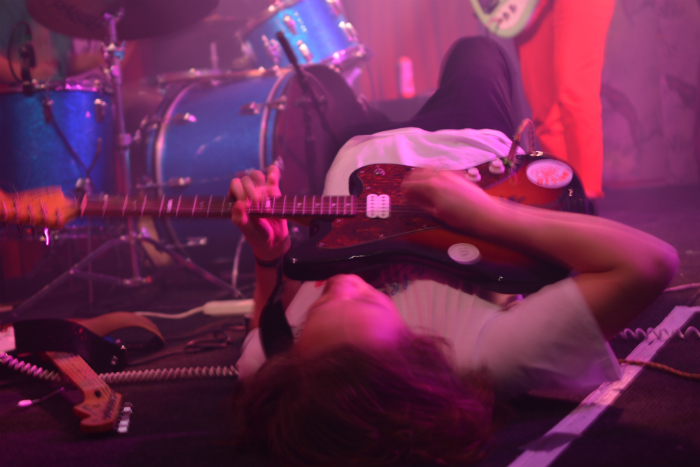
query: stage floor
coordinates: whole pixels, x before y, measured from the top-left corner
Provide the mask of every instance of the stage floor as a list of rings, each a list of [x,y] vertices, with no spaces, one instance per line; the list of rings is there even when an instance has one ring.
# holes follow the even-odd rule
[[[16,407],[19,400],[40,398],[52,392],[57,386],[2,367],[0,371],[0,458],[6,466],[62,466],[85,465],[116,466],[196,466],[265,465],[262,459],[235,456],[227,443],[233,428],[229,416],[235,379],[228,376],[180,378],[167,381],[145,381],[110,384],[134,406],[129,433],[87,437],[81,433],[72,407],[81,397],[74,388],[27,408]],[[563,391],[535,391],[508,402],[498,410],[500,423],[491,440],[487,456],[477,465],[484,466],[530,465],[583,466],[657,465],[696,466],[700,453],[700,382],[645,368],[624,387],[602,388],[594,395]],[[633,323],[632,328],[653,329],[669,316],[700,329],[700,314],[689,308],[700,305],[700,218],[698,207],[700,185],[616,190],[608,190],[606,198],[599,203],[599,214],[658,236],[678,248],[682,264],[670,287],[694,284],[686,289],[664,293]],[[226,297],[225,292],[189,272],[177,271],[145,288],[97,287],[95,305],[87,306],[85,287],[75,283],[56,292],[20,317],[87,317],[110,311],[155,311],[174,314],[200,306],[205,302]],[[245,331],[243,317],[213,317],[196,314],[178,320],[153,318],[166,339],[166,347],[158,351],[133,350],[129,370],[143,370],[142,379],[156,378],[148,369],[229,366],[235,362]],[[650,359],[685,372],[700,373],[700,338],[692,335],[685,339],[674,337],[663,345],[618,337],[611,342],[618,359],[646,349]],[[122,337],[135,343],[147,341],[145,336],[131,333]],[[196,339],[201,351],[186,350],[187,343]],[[241,286],[248,294],[250,290],[244,275]]]

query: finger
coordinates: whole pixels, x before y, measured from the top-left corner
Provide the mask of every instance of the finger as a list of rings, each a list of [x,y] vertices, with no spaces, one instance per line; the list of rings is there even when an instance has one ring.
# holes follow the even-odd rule
[[[249,176],[252,180],[256,186],[264,186],[266,183],[265,176],[261,171],[257,170],[253,170],[249,175]]]
[[[241,182],[245,194],[245,198],[249,200],[252,205],[258,205],[261,197],[259,193],[258,188],[255,183],[251,177],[242,177]]]
[[[268,166],[267,173],[267,182],[268,192],[273,196],[278,196],[282,193],[279,188],[279,183],[281,176],[280,170],[275,164]]]
[[[247,213],[247,207],[245,202],[239,200],[234,203],[232,210],[232,220],[234,224],[241,228],[247,225],[249,220],[249,217]]]
[[[235,200],[245,200],[246,198],[245,192],[240,178],[233,178],[230,184],[229,191],[229,197]]]

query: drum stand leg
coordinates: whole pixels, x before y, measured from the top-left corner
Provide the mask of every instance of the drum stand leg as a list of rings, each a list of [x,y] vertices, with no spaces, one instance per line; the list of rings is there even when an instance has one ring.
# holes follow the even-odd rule
[[[127,221],[127,234],[108,241],[92,252],[17,308],[11,314],[9,322],[14,322],[19,315],[71,277],[77,277],[130,287],[143,286],[152,283],[152,277],[141,277],[137,250],[137,246],[143,248],[141,242],[151,243],[157,250],[168,254],[179,264],[188,268],[212,283],[232,292],[235,297],[239,298],[243,295],[233,286],[223,281],[186,258],[170,250],[155,240],[137,234],[133,218],[129,217]],[[117,147],[116,152],[119,193],[127,196],[131,190],[129,152],[131,137],[125,130],[122,96],[122,86],[121,70],[119,64],[121,49],[117,44],[116,24],[122,14],[122,10],[116,16],[106,13],[105,17],[108,27],[108,36],[109,44],[105,44],[105,58],[109,67],[113,87],[117,128]],[[131,278],[126,279],[92,272],[92,261],[107,251],[126,243],[129,247],[132,272]],[[88,273],[82,270],[84,266],[88,266]],[[90,300],[92,303],[92,293],[90,292]]]
[[[210,282],[224,289],[231,290],[232,294],[238,298],[242,297],[241,293],[234,287],[218,278],[194,263],[189,259],[174,252],[164,246],[159,242],[142,235],[136,236],[129,234],[107,241],[64,273],[51,282],[13,311],[8,322],[14,322],[21,313],[30,308],[36,303],[69,279],[73,277],[88,279],[110,284],[132,287],[152,283],[151,277],[141,278],[137,281],[133,278],[121,278],[93,272],[87,272],[83,270],[86,266],[90,267],[91,262],[105,253],[121,245],[137,245],[141,248],[143,242],[153,245],[159,252],[168,254],[175,262],[198,274]]]

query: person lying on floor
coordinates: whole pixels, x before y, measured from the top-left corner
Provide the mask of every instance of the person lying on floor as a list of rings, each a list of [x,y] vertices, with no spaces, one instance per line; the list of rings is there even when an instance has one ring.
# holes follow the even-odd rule
[[[677,251],[657,238],[612,221],[588,215],[545,210],[495,198],[465,178],[463,169],[508,153],[513,126],[509,105],[510,79],[502,52],[493,41],[482,37],[461,39],[451,50],[444,67],[440,87],[414,119],[399,126],[354,137],[341,148],[327,176],[324,195],[348,195],[347,178],[354,169],[371,163],[386,162],[421,167],[405,177],[401,190],[427,212],[455,230],[564,265],[575,271],[571,276],[516,301],[488,301],[475,285],[438,271],[401,264],[388,265],[371,284],[352,274],[334,276],[326,281],[298,283],[281,277],[278,260],[291,246],[285,220],[248,217],[246,207],[265,196],[279,196],[280,171],[274,166],[231,181],[230,194],[237,200],[231,217],[250,243],[258,263],[256,267],[255,313],[237,365],[241,378],[234,393],[237,447],[262,454],[283,465],[381,465],[431,462],[451,465],[477,460],[489,433],[494,393],[512,394],[543,387],[591,387],[620,378],[620,368],[607,343],[662,292],[677,270]],[[264,324],[281,311],[288,329],[273,340]]]

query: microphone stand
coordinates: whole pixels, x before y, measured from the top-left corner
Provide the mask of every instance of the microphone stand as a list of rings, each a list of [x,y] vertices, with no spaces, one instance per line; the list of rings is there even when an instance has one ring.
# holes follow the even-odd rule
[[[307,96],[308,101],[301,104],[304,109],[304,123],[306,134],[305,144],[306,148],[309,174],[309,182],[311,183],[313,192],[317,193],[317,182],[313,172],[316,162],[316,140],[313,135],[311,125],[312,123],[311,116],[308,110],[308,102],[310,102],[312,107],[318,116],[323,128],[333,141],[335,147],[339,147],[339,141],[332,129],[324,113],[321,108],[321,104],[319,99],[314,92],[308,81],[306,74],[299,65],[297,58],[290,45],[286,37],[282,31],[277,31],[276,37],[282,47],[287,58],[294,68],[303,94]]]

